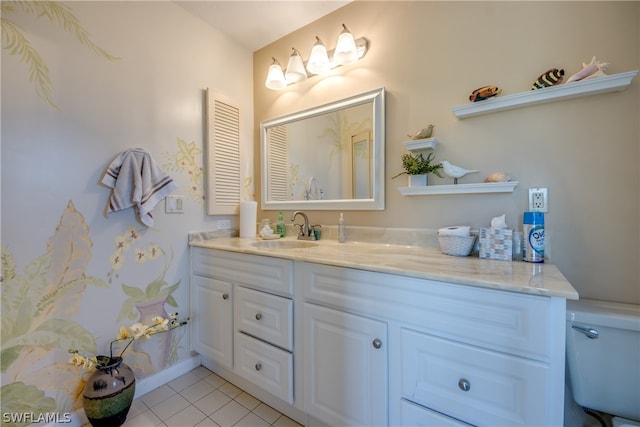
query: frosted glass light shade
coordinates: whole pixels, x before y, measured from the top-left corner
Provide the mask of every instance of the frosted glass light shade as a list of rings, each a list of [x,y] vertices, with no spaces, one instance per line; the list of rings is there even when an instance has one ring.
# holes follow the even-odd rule
[[[273,60],[272,64],[270,65],[265,83],[266,87],[273,90],[277,90],[284,89],[287,85],[283,71],[281,65],[274,57]]]
[[[328,56],[326,48],[320,39],[316,36],[317,40],[312,49],[307,65],[307,70],[311,73],[318,75],[328,73],[330,70],[330,65]]]
[[[337,45],[334,51],[333,58],[333,62],[338,65],[346,65],[358,61],[358,55],[355,41],[353,36],[343,23],[343,29],[338,38]]]
[[[293,47],[293,52],[290,57],[285,74],[285,78],[288,83],[295,83],[306,79],[307,76],[302,58],[298,51]]]

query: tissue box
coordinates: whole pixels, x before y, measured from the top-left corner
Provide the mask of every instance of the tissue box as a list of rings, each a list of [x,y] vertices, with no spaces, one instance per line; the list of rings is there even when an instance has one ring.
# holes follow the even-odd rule
[[[479,235],[479,257],[485,259],[508,260],[508,261],[512,260],[513,242],[513,230],[509,229],[501,229],[481,228]]]

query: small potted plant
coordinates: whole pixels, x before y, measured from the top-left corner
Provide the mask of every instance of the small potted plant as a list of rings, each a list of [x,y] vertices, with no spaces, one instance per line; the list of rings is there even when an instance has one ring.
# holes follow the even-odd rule
[[[431,163],[434,159],[434,153],[430,153],[426,158],[421,153],[414,155],[406,153],[401,156],[404,171],[392,177],[392,179],[405,174],[409,176],[409,186],[427,186],[427,173],[433,173],[442,178],[440,171],[443,167],[441,163]]]

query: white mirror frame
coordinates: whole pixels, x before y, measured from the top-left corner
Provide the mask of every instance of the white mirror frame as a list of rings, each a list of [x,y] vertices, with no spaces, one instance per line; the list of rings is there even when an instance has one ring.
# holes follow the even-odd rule
[[[268,210],[385,210],[385,88],[379,88],[364,93],[309,109],[261,122],[261,143],[260,147],[261,161],[261,209]],[[374,171],[372,185],[372,198],[366,199],[301,200],[275,201],[267,200],[268,193],[267,166],[267,129],[307,118],[362,104],[373,101],[372,139],[373,145],[372,167]]]

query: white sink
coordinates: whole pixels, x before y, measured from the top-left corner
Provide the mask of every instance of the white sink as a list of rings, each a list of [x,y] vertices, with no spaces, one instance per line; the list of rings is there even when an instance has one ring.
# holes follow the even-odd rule
[[[252,243],[252,246],[259,248],[291,249],[310,248],[318,245],[319,244],[313,241],[297,240],[263,240]]]

